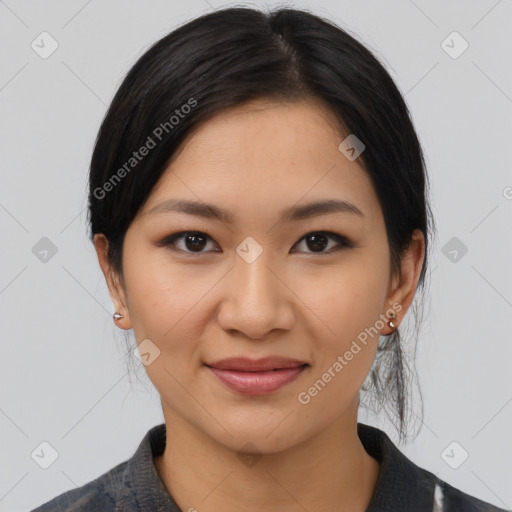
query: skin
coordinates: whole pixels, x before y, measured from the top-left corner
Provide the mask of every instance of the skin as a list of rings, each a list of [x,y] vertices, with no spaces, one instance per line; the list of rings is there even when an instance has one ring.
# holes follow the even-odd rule
[[[275,510],[285,511],[365,511],[374,492],[380,464],[366,452],[357,434],[358,393],[376,355],[378,336],[368,338],[368,344],[307,404],[298,403],[298,394],[309,389],[366,328],[371,327],[395,302],[402,306],[394,323],[398,326],[414,298],[425,250],[423,235],[416,229],[410,248],[403,256],[401,275],[392,275],[383,215],[375,190],[359,159],[351,162],[337,149],[343,137],[332,113],[315,99],[285,104],[260,100],[225,111],[204,124],[186,140],[126,233],[123,249],[123,275],[113,272],[106,255],[108,242],[102,234],[95,236],[95,249],[116,309],[126,317],[116,322],[121,329],[133,329],[138,344],[147,338],[159,348],[161,355],[145,368],[160,396],[167,430],[167,444],[163,456],[155,459],[155,465],[169,493],[183,511],[217,512]],[[245,396],[225,387],[203,364],[239,355],[256,359],[269,355],[277,355],[301,360],[311,365],[296,380],[268,396]],[[349,213],[332,213],[292,222],[281,221],[281,210],[289,206],[330,198],[348,200],[361,210],[365,218]],[[198,200],[226,208],[236,218],[233,224],[176,212],[149,213],[158,203],[171,198]],[[327,238],[328,247],[319,253],[304,235],[325,230],[348,238],[354,246],[341,248],[337,240]],[[157,244],[166,237],[182,231],[200,231],[210,236],[197,251],[185,235],[176,241],[177,251]],[[238,255],[235,249],[250,235],[264,251],[251,264]],[[392,330],[385,321],[379,333],[388,335]],[[239,456],[241,452],[255,457],[250,464]]]

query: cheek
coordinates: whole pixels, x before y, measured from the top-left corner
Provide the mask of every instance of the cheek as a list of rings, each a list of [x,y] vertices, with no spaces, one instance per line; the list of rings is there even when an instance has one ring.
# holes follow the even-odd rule
[[[137,340],[144,338],[153,338],[160,343],[171,343],[174,339],[193,334],[193,329],[197,330],[201,323],[198,313],[201,299],[215,283],[216,277],[194,269],[194,265],[182,265],[172,264],[170,259],[163,250],[145,252],[139,248],[130,253],[123,264],[125,269],[125,279],[133,325]]]
[[[355,258],[336,268],[332,268],[326,271],[326,278],[314,287],[308,285],[308,293],[304,289],[303,296],[307,298],[306,303],[322,322],[325,327],[326,339],[336,340],[339,344],[343,339],[346,343],[366,328],[373,326],[383,310],[388,276],[384,267],[376,258],[365,258]]]
[[[315,314],[313,321],[322,334],[311,332],[311,338],[315,344],[316,367],[308,381],[308,387],[304,390],[314,403],[313,408],[333,407],[337,403],[333,410],[342,410],[354,397],[368,374],[375,358],[382,325],[377,322],[382,312],[387,282],[385,259],[372,256],[370,250],[347,261],[335,269],[329,269],[329,279],[324,279],[321,286],[317,286],[314,293],[308,295],[307,304]]]
[[[140,251],[133,251],[126,260],[125,271],[125,280],[135,337],[138,343],[148,339],[157,347],[156,351],[158,355],[145,369],[152,383],[166,401],[173,397],[176,402],[186,401],[187,396],[183,389],[183,385],[191,375],[187,374],[197,358],[198,341],[201,337],[205,322],[204,307],[201,300],[218,279],[211,275],[188,270],[184,272],[184,266],[170,264],[158,251],[152,255],[144,254]]]
[[[311,333],[311,339],[315,346],[315,365],[307,382],[301,390],[302,394],[299,402],[311,411],[323,412],[325,423],[331,421],[353,401],[367,376],[375,358],[382,325],[377,324],[382,308],[382,292],[385,288],[387,281],[379,271],[366,265],[357,270],[347,268],[337,273],[308,300],[308,304],[322,321],[314,320],[323,335]]]

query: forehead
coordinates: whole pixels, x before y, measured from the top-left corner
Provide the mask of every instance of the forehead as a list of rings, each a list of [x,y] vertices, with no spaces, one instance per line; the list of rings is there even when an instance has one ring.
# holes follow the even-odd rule
[[[218,205],[229,205],[231,211],[262,216],[264,211],[282,211],[284,206],[327,198],[351,201],[370,219],[378,213],[379,205],[371,180],[359,159],[351,161],[338,148],[345,137],[334,114],[319,101],[309,99],[290,103],[281,103],[265,100],[258,100],[221,112],[197,128],[186,140],[167,168],[146,204],[143,213],[147,213],[164,199],[190,199]]]

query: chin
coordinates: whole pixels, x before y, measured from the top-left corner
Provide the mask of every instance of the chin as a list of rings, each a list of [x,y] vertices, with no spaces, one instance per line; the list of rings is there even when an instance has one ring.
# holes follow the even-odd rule
[[[254,454],[272,454],[281,452],[289,449],[299,444],[308,438],[307,434],[304,430],[297,431],[296,425],[293,421],[285,426],[278,421],[274,424],[267,421],[257,422],[253,421],[234,424],[223,422],[223,426],[227,431],[223,429],[218,429],[214,432],[204,432],[214,440],[235,452],[249,453]]]

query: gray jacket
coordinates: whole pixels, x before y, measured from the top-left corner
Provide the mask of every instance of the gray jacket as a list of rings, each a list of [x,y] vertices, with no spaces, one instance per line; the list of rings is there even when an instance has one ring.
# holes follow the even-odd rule
[[[31,512],[189,512],[180,510],[167,491],[154,465],[153,457],[163,454],[166,441],[166,431],[165,424],[160,424],[149,430],[133,456],[92,481],[78,488],[66,492],[35,509]],[[505,512],[505,509],[498,508],[458,490],[429,472],[419,467],[401,453],[384,431],[358,422],[358,434],[366,451],[380,463],[380,470],[376,486],[367,512]]]

